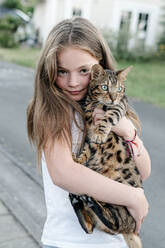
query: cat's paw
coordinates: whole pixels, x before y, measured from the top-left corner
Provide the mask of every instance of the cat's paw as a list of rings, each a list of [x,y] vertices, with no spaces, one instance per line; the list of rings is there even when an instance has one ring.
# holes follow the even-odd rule
[[[74,153],[72,153],[72,157],[75,162],[78,162],[78,159]]]

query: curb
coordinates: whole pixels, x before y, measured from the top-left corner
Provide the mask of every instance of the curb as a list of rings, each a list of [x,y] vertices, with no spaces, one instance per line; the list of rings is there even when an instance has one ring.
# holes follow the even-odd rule
[[[32,170],[27,168],[13,158],[13,156],[5,151],[6,150],[1,149],[0,151],[1,169],[2,173],[0,175],[0,189],[1,193],[0,195],[0,199],[4,205],[8,208],[11,213],[18,221],[24,228],[36,243],[41,247],[40,241],[42,232],[42,227],[44,223],[46,210],[45,207],[43,188],[41,183],[41,179],[38,174],[36,178],[36,172],[34,168]]]

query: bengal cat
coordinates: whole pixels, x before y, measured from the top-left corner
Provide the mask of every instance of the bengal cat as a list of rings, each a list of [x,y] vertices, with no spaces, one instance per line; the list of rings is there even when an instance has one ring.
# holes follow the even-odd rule
[[[123,116],[127,115],[130,110],[125,92],[125,87],[124,82],[131,67],[116,72],[108,70],[104,70],[100,65],[93,65],[91,73],[91,80],[89,84],[88,94],[83,105],[83,107],[86,117],[86,122],[87,132],[84,146],[80,155],[76,158],[74,157],[75,161],[82,164],[95,171],[107,177],[122,183],[136,187],[142,187],[142,183],[140,174],[134,160],[133,155],[129,149],[128,143],[121,137],[111,131],[112,126],[116,125]],[[140,237],[134,234],[136,222],[129,213],[126,207],[117,205],[114,205],[98,201],[95,199],[86,195],[76,195],[69,193],[69,198],[81,225],[85,232],[89,233],[93,232],[94,227],[111,234],[115,234],[122,233],[129,247],[130,248],[142,248]],[[95,107],[102,108],[105,112],[104,119],[101,120],[99,125],[95,126],[92,120],[92,114]],[[132,112],[135,118],[136,114]]]

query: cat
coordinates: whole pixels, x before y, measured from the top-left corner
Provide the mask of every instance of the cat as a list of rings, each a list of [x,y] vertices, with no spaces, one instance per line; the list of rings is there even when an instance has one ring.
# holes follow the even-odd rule
[[[88,88],[88,92],[83,107],[86,118],[86,131],[87,131],[83,148],[81,152],[77,157],[73,156],[75,161],[107,177],[122,183],[136,187],[142,187],[142,182],[140,174],[134,160],[133,155],[129,148],[128,143],[121,137],[111,131],[111,128],[118,123],[121,118],[129,113],[134,120],[138,120],[134,111],[130,109],[127,98],[125,94],[125,87],[124,82],[131,67],[118,71],[104,70],[98,63],[92,67],[91,74],[91,79]],[[92,233],[94,228],[96,227],[103,231],[112,234],[122,233],[127,243],[129,248],[142,248],[140,237],[134,234],[136,224],[134,219],[129,213],[126,207],[107,203],[101,202],[87,195],[75,195],[69,192],[69,198],[81,225],[86,233]],[[102,108],[105,112],[104,117],[96,127],[93,123],[92,114],[95,107]]]

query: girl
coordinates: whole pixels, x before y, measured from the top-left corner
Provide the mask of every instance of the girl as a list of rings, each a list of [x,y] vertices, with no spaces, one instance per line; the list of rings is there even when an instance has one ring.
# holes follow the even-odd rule
[[[87,234],[82,230],[68,198],[68,191],[77,194],[87,194],[101,201],[126,206],[136,221],[136,233],[139,232],[141,224],[148,212],[148,204],[142,189],[124,185],[103,176],[78,163],[74,162],[72,158],[72,152],[77,152],[82,139],[83,121],[83,113],[81,109],[81,101],[86,94],[88,85],[90,80],[90,72],[92,65],[99,63],[105,68],[113,70],[114,66],[113,58],[107,45],[98,30],[88,21],[82,18],[69,19],[61,22],[53,28],[48,37],[38,65],[35,82],[35,89],[34,96],[28,107],[28,114],[27,118],[29,139],[36,145],[38,153],[38,160],[42,162],[42,169],[47,210],[47,217],[43,232],[42,239],[43,247],[74,248],[126,248],[127,246],[121,234],[115,235],[108,234],[95,229],[93,234]],[[149,156],[140,139],[136,136],[136,141],[139,150],[134,146],[135,159],[143,180],[149,176],[150,172],[150,161]],[[126,139],[132,139],[134,135],[134,127],[130,120],[124,117],[112,130]],[[103,110],[95,109],[93,113],[93,121],[96,126],[104,115]]]

